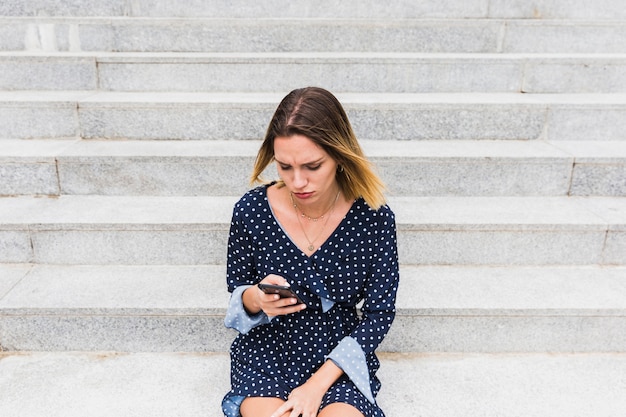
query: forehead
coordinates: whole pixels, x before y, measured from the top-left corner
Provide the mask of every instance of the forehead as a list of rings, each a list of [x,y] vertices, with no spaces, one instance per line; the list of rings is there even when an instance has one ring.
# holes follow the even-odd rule
[[[274,155],[275,159],[283,163],[298,164],[304,164],[318,160],[328,156],[327,152],[320,146],[304,135],[294,135],[292,136],[282,136],[274,138]]]

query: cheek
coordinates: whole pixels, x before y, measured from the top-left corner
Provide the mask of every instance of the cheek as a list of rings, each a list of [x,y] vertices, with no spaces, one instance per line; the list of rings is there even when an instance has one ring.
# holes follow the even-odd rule
[[[325,182],[331,182],[335,180],[336,176],[336,171],[333,167],[333,169],[330,169],[324,172],[323,177]]]

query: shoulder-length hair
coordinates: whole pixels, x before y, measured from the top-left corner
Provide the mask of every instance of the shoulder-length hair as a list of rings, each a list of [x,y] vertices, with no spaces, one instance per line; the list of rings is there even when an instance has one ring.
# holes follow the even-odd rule
[[[299,134],[307,137],[327,152],[338,165],[336,179],[344,196],[350,200],[362,197],[371,208],[377,209],[385,204],[384,191],[385,185],[375,172],[371,163],[365,156],[358,142],[342,105],[329,91],[316,87],[308,87],[291,91],[279,104],[270,122],[263,142],[257,155],[251,179],[252,184],[265,182],[261,177],[262,173],[274,159],[274,138],[279,137],[287,137]]]

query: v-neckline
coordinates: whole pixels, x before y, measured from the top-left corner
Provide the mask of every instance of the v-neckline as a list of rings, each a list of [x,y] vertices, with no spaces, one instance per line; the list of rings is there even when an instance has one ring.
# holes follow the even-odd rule
[[[316,250],[309,255],[301,248],[289,234],[276,215],[272,206],[269,200],[268,191],[269,187],[275,184],[275,182],[268,184],[264,187],[264,199],[265,203],[268,207],[274,221],[282,232],[288,242],[300,251],[300,252],[305,258],[310,259],[314,258],[318,253],[337,233],[337,232],[347,220],[348,216],[352,213],[356,204],[357,200],[353,201],[349,209],[335,228],[323,242],[318,246]]]

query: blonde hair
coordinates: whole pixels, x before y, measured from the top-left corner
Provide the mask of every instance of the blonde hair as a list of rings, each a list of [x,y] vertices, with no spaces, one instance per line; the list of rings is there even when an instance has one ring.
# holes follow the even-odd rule
[[[269,124],[264,140],[258,152],[251,178],[251,183],[264,183],[261,174],[274,159],[274,138],[279,137],[288,137],[298,134],[306,136],[319,146],[333,158],[338,165],[336,179],[342,193],[350,200],[362,197],[371,208],[377,209],[385,204],[384,191],[385,185],[376,173],[372,164],[365,156],[358,142],[342,105],[329,91],[316,87],[308,87],[291,91],[279,104]]]

